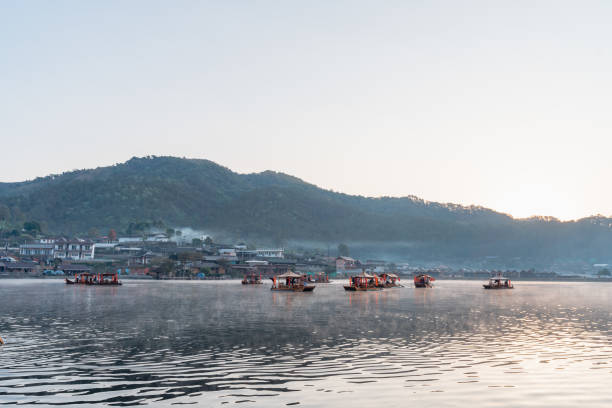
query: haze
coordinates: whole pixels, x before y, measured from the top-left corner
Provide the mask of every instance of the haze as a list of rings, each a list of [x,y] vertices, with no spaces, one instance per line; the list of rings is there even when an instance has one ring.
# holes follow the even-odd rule
[[[612,4],[604,1],[427,2],[417,1],[203,2],[149,1],[4,1],[0,3],[0,132],[1,141],[0,181],[19,181],[61,171],[107,165],[148,154],[207,158],[242,173],[270,169],[291,174],[318,185],[347,193],[374,196],[416,195],[427,200],[481,205],[522,217],[538,214],[572,219],[599,213],[612,215],[612,191],[609,187],[611,140],[612,57],[609,44],[612,33]]]

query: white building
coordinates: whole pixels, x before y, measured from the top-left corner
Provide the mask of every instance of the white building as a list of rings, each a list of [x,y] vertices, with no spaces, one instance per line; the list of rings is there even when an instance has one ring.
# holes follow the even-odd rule
[[[284,249],[280,248],[278,249],[259,249],[255,250],[256,254],[257,257],[276,258],[284,258]]]
[[[94,258],[94,242],[87,240],[57,240],[54,244],[55,258],[77,260],[89,260]]]
[[[158,233],[153,235],[147,236],[146,241],[151,242],[170,242],[170,240],[168,236],[166,234],[162,233]]]
[[[60,258],[58,259],[86,260],[94,258],[94,242],[87,240],[68,240],[64,238],[54,239],[49,238],[42,239],[38,242],[20,245],[20,256],[37,257],[51,259]]]
[[[54,245],[51,243],[31,243],[27,244],[23,244],[19,246],[19,253],[21,256],[47,258],[51,259],[55,257]]]

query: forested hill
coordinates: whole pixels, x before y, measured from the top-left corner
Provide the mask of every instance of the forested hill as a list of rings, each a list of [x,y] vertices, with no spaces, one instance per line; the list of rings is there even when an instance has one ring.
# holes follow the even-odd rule
[[[60,233],[86,232],[89,228],[125,230],[130,223],[145,221],[174,227],[185,226],[213,231],[221,231],[245,239],[267,239],[278,242],[286,240],[388,242],[408,242],[431,251],[439,251],[458,256],[545,254],[549,256],[569,256],[573,254],[600,259],[612,251],[612,219],[593,217],[574,222],[560,222],[554,219],[516,220],[509,216],[484,208],[427,202],[415,197],[391,198],[371,198],[347,195],[324,190],[291,176],[271,171],[253,174],[238,174],[211,161],[168,157],[134,158],[122,164],[88,170],[80,170],[18,183],[0,183],[0,223],[16,225],[30,219],[41,222],[48,231]]]

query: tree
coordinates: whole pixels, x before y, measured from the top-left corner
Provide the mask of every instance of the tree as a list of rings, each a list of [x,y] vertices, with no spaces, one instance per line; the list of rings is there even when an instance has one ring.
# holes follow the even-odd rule
[[[169,238],[170,237],[174,236],[175,232],[176,231],[172,228],[167,228],[166,230],[166,234]]]
[[[204,244],[207,246],[211,246],[213,243],[213,241],[211,237],[209,236],[207,236],[204,241]]]
[[[605,269],[601,269],[603,270],[598,271],[598,275],[601,276],[611,276],[611,274],[610,270],[603,268]]]
[[[115,230],[113,229],[112,229],[109,231],[108,238],[110,242],[115,242],[117,239],[117,234]]]
[[[350,253],[349,248],[346,244],[342,243],[341,242],[338,246],[338,252],[339,256],[349,256]]]
[[[41,231],[41,224],[35,221],[25,221],[23,225],[23,229],[28,232],[33,234],[40,233]]]
[[[201,239],[197,238],[193,238],[192,241],[192,246],[197,247],[202,246],[203,241]]]
[[[95,227],[91,227],[88,231],[88,237],[93,239],[98,237],[99,233],[97,229]]]
[[[158,280],[161,276],[168,276],[174,272],[176,267],[175,262],[170,259],[163,259],[152,264],[151,269],[152,273],[155,275]]]
[[[5,221],[9,221],[11,217],[11,213],[9,207],[3,204],[0,204],[0,222]]]

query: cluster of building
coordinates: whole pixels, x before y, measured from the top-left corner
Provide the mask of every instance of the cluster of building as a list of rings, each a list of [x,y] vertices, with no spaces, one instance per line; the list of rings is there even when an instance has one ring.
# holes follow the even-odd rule
[[[207,242],[203,239],[193,240],[191,245],[178,242],[162,232],[142,237],[119,237],[111,240],[104,236],[97,240],[60,237],[48,237],[24,243],[15,248],[6,247],[0,250],[0,276],[70,275],[82,272],[117,272],[124,277],[170,279],[223,279],[251,274],[269,277],[291,271],[311,275],[324,273],[328,275],[342,277],[352,275],[366,270],[375,273],[389,271],[391,267],[383,261],[377,260],[360,261],[346,256],[333,257],[320,255],[302,255],[293,253],[288,256],[283,248],[252,248],[243,243],[227,244]],[[163,263],[171,267],[160,268]]]
[[[204,239],[192,241],[192,245],[174,241],[167,234],[157,233],[142,237],[122,237],[111,240],[105,237],[96,240],[59,237],[48,237],[25,243],[13,248],[0,248],[0,276],[72,275],[83,272],[116,272],[121,275],[139,278],[178,279],[223,279],[251,274],[269,277],[291,271],[306,274],[317,274],[324,273],[328,276],[342,278],[356,275],[364,271],[375,274],[392,273],[402,276],[425,274],[438,278],[457,279],[484,279],[500,274],[513,279],[554,279],[566,277],[552,272],[538,272],[533,270],[455,269],[443,265],[434,267],[421,267],[403,263],[390,263],[383,260],[360,260],[347,256],[304,255],[293,252],[288,257],[284,248],[252,248],[243,243],[233,244],[205,243]],[[160,263],[171,261],[171,268],[159,268]],[[601,269],[609,265],[595,265]]]
[[[272,276],[290,271],[301,270],[307,273],[329,269],[331,263],[323,260],[314,260],[286,259],[284,248],[251,248],[244,244],[203,244],[201,239],[199,245],[178,243],[165,234],[160,233],[142,237],[120,237],[110,241],[106,236],[98,240],[58,237],[48,237],[25,243],[13,248],[7,247],[0,249],[0,276],[72,275],[74,273],[98,271],[108,271],[117,272],[121,275],[139,278],[182,279],[220,279],[240,276],[250,273],[255,273],[265,276]],[[168,260],[172,261],[172,269],[161,271],[158,265]]]

